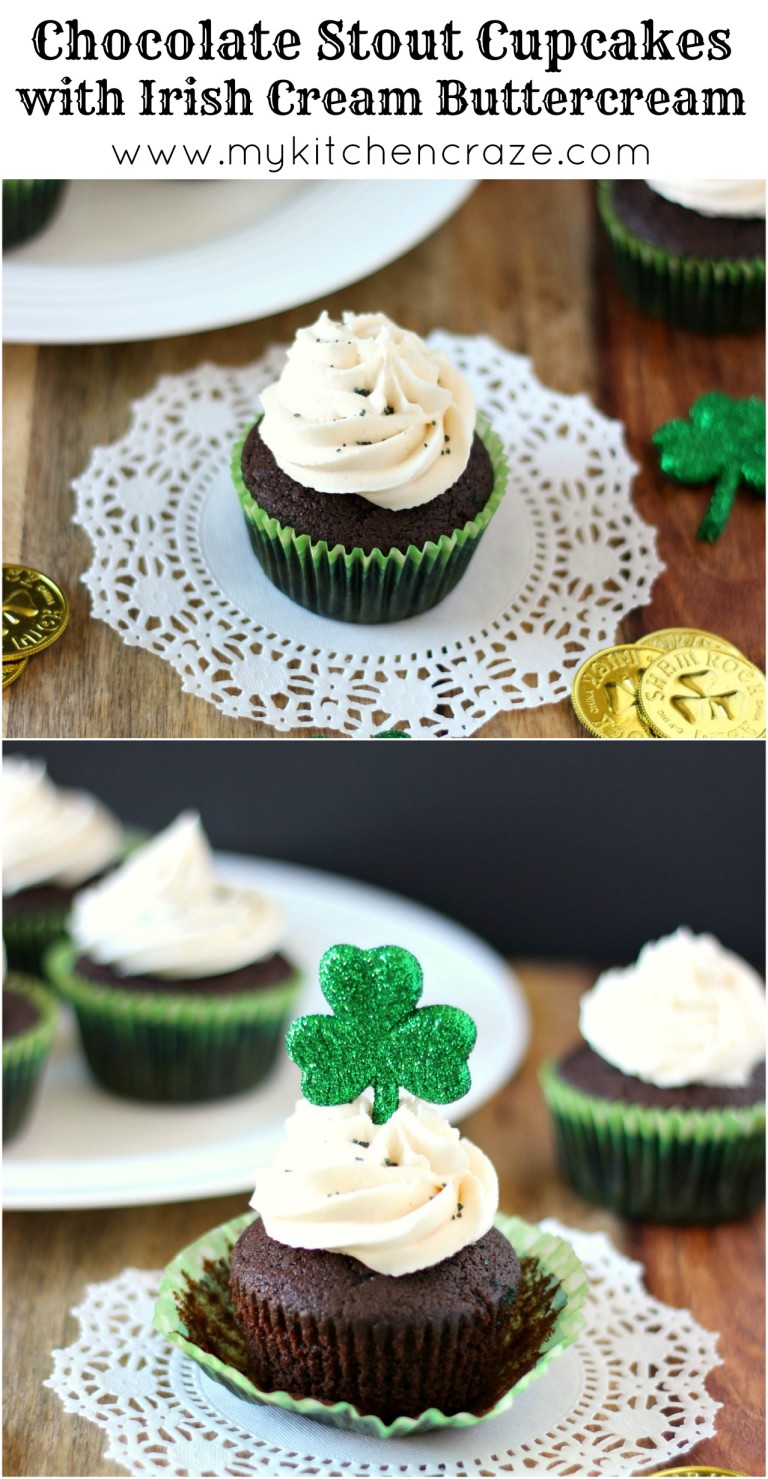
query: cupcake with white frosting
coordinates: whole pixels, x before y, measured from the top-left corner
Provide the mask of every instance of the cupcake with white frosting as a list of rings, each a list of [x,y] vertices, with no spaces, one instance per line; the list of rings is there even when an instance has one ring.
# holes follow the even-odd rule
[[[236,446],[231,469],[255,553],[267,575],[288,597],[320,614],[355,622],[388,622],[416,614],[440,602],[460,579],[506,488],[507,469],[501,441],[477,415],[470,386],[446,355],[381,314],[345,314],[336,322],[324,311],[313,325],[298,331],[280,378],[262,392],[263,414]]]
[[[566,1179],[582,1194],[628,1216],[660,1221],[721,1221],[741,1216],[763,1202],[765,1166],[765,989],[753,968],[710,937],[683,930],[644,947],[635,965],[605,972],[580,1002],[581,1043],[558,1062],[543,1065],[541,1083],[554,1120],[559,1160]]]
[[[598,186],[598,206],[610,242],[614,267],[621,285],[638,306],[676,326],[712,332],[757,329],[765,320],[765,180],[653,180],[602,181]]]
[[[3,807],[3,934],[11,966],[35,973],[40,967],[43,951],[64,932],[76,890],[106,872],[117,860],[125,843],[121,825],[103,804],[87,792],[57,787],[49,778],[43,761],[14,754],[4,758],[2,781]]]
[[[71,942],[55,946],[46,957],[46,967],[54,983],[75,1008],[85,1052],[94,1075],[111,1091],[133,1098],[181,1102],[223,1097],[253,1088],[269,1072],[284,1023],[296,997],[300,977],[282,951],[285,924],[279,904],[259,892],[223,882],[217,874],[197,813],[184,813],[160,835],[136,851],[104,881],[76,895],[70,920]]]

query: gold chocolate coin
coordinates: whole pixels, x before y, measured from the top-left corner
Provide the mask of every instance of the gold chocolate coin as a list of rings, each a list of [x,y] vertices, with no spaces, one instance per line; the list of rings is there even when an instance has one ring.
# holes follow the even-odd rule
[[[702,646],[675,650],[657,657],[641,675],[639,686],[639,707],[651,728],[659,736],[669,738],[758,738],[765,734],[765,676],[739,653]]]
[[[69,617],[68,603],[62,591],[49,577],[33,569],[20,565],[4,564],[2,586],[2,652],[4,661],[17,661],[21,658],[31,656],[49,646],[59,638],[66,627]]]
[[[654,647],[662,653],[680,648],[697,647],[717,648],[743,655],[736,646],[720,636],[703,630],[681,627],[674,627],[651,632],[639,639],[638,645]]]
[[[627,644],[604,649],[594,654],[583,663],[575,675],[571,698],[577,717],[591,734],[607,738],[648,738],[654,737],[638,705],[638,686],[644,670],[660,656],[659,650],[643,645]]]
[[[23,672],[28,664],[28,658],[24,657],[19,660],[10,661],[4,659],[2,665],[2,685],[3,689],[8,688]]]

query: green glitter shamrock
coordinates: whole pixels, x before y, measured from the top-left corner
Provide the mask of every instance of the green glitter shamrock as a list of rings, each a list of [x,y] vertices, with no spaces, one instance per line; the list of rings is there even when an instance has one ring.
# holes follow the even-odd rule
[[[721,392],[711,392],[698,398],[691,407],[688,421],[672,420],[661,426],[653,435],[652,441],[661,448],[660,465],[663,471],[679,482],[693,484],[715,481],[715,487],[708,510],[697,531],[697,538],[712,542],[721,534],[729,518],[739,486],[744,482],[764,496],[766,479],[765,405],[756,396],[737,400]]]
[[[466,1060],[476,1041],[476,1025],[464,1010],[445,1005],[416,1007],[423,990],[423,973],[417,958],[399,946],[383,946],[368,951],[340,943],[328,949],[320,963],[319,974],[322,991],[336,1015],[312,1015],[299,1018],[289,1028],[286,1041],[287,1052],[302,1070],[302,1093],[316,1105],[337,1105],[351,1102],[369,1087],[374,1087],[373,1123],[382,1125],[397,1110],[400,1086],[433,1103],[447,1103],[466,1094],[471,1082]]]

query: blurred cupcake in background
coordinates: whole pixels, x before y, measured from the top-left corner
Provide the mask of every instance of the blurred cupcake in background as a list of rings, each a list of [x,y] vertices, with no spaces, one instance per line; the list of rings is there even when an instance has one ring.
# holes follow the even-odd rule
[[[13,754],[4,759],[2,781],[3,805],[3,934],[10,966],[36,974],[41,968],[42,957],[49,944],[64,933],[75,891],[104,873],[119,857],[124,840],[121,825],[103,804],[86,792],[57,787],[49,778],[43,761]]]
[[[30,1115],[37,1092],[40,1075],[54,1037],[58,1007],[55,997],[36,979],[7,971],[4,956],[3,966],[3,1143],[10,1141],[23,1129]]]
[[[429,609],[444,599],[461,578],[507,487],[507,466],[502,442],[476,411],[472,391],[460,370],[446,355],[380,313],[344,313],[338,322],[324,312],[313,325],[298,330],[281,377],[261,394],[264,413],[235,446],[232,474],[255,554],[270,580],[289,598],[319,614],[351,622],[378,623],[396,621]]]
[[[599,182],[597,205],[610,242],[614,268],[620,284],[637,306],[677,327],[714,332],[757,329],[765,322],[765,180],[625,180]]]
[[[299,973],[282,951],[285,924],[279,904],[255,890],[224,884],[215,875],[212,856],[197,813],[189,812],[135,852],[104,881],[76,896],[71,921],[72,941],[58,944],[46,956],[46,967],[56,987],[74,1006],[86,1055],[93,1074],[103,1086],[122,1096],[153,1101],[195,1102],[240,1093],[257,1085],[269,1070],[299,987]]]
[[[540,1074],[545,1098],[553,1117],[559,1162],[565,1179],[583,1196],[628,1217],[671,1222],[716,1222],[740,1217],[761,1204],[765,1195],[765,993],[761,979],[749,965],[710,937],[683,930],[644,947],[635,965],[605,972],[581,1001],[580,1025],[583,1041],[558,1062],[545,1063]]]
[[[17,245],[37,234],[51,221],[62,199],[67,182],[62,180],[3,180],[3,250]]]

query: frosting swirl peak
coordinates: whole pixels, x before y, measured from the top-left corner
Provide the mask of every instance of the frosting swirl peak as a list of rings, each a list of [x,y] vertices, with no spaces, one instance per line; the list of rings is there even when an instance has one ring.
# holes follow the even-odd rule
[[[251,1205],[258,1208],[269,1236],[292,1247],[333,1251],[350,1255],[378,1273],[399,1276],[437,1264],[483,1236],[492,1225],[499,1199],[496,1173],[488,1158],[425,1102],[403,1095],[397,1110],[382,1126],[373,1125],[371,1095],[366,1093],[350,1104],[332,1108],[316,1106],[301,1098],[286,1125],[287,1138],[278,1151],[273,1166],[258,1172]]]
[[[46,883],[68,889],[83,884],[114,862],[121,846],[121,827],[106,807],[86,792],[57,787],[48,777],[43,761],[12,754],[3,762],[3,893],[9,894]]]
[[[196,978],[227,973],[266,957],[276,949],[282,936],[282,911],[275,901],[255,891],[223,884],[214,874],[211,853],[197,813],[187,812],[131,857],[105,881],[76,896],[69,929],[80,951],[126,975],[150,974],[162,978]]]
[[[765,1054],[765,992],[758,974],[735,954],[727,951],[711,935],[695,935],[682,927],[674,934],[646,945],[633,966],[604,973],[581,1001],[580,1027],[583,1036],[596,1053],[625,1073],[665,1089],[690,1084],[735,1087],[745,1086]]]
[[[324,493],[357,494],[382,508],[403,509],[421,505],[443,494],[462,474],[469,459],[475,427],[475,405],[468,383],[445,355],[427,345],[417,334],[400,328],[383,314],[357,315],[347,312],[336,322],[324,311],[314,325],[298,331],[280,379],[262,392],[264,415],[258,430],[282,470],[298,484]]]

